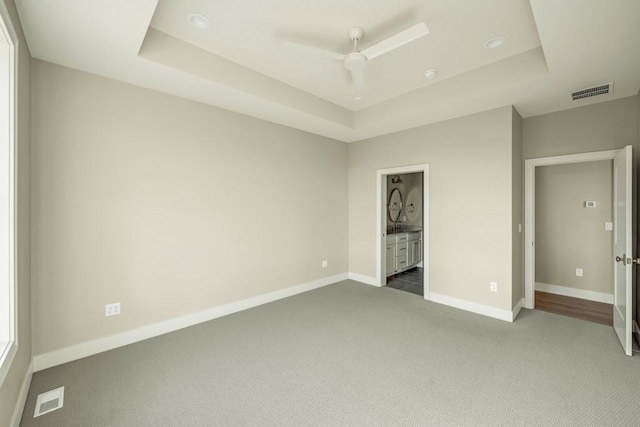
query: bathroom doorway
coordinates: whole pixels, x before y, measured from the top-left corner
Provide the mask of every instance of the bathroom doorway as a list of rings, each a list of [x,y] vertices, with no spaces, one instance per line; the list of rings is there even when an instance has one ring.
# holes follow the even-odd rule
[[[424,295],[422,252],[423,216],[422,218],[423,178],[423,172],[414,172],[394,175],[387,175],[387,192],[386,196],[387,204],[386,229],[387,234],[386,245],[386,286],[392,288],[422,296]]]
[[[377,175],[377,268],[376,279],[378,286],[386,286],[419,295],[428,300],[429,295],[429,217],[428,213],[429,187],[429,169],[427,164],[378,170]]]

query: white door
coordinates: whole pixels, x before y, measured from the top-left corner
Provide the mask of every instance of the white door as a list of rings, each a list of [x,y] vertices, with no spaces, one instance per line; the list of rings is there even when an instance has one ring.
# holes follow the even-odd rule
[[[614,240],[613,255],[615,259],[614,274],[614,303],[613,318],[614,328],[624,350],[627,355],[632,356],[632,258],[632,146],[627,146],[614,157]]]

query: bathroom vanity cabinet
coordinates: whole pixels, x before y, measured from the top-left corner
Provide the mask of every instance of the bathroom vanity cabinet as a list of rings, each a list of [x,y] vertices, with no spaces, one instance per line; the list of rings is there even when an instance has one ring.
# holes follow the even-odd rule
[[[422,232],[417,231],[415,232],[409,232],[390,234],[386,235],[386,277],[414,267],[422,261]]]

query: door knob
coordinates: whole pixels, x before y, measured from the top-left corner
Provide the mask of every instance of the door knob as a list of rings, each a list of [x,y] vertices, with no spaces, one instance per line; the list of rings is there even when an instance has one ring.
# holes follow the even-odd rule
[[[640,265],[640,258],[626,258],[626,254],[622,254],[624,255],[622,257],[618,256],[615,257],[616,262],[622,262],[624,266],[625,265],[632,264]]]

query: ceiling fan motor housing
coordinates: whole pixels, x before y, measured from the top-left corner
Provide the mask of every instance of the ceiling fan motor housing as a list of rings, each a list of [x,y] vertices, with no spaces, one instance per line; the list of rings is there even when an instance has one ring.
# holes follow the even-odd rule
[[[351,52],[345,56],[344,63],[345,68],[350,71],[354,71],[363,70],[365,66],[367,61],[367,57],[363,54],[359,52]]]

